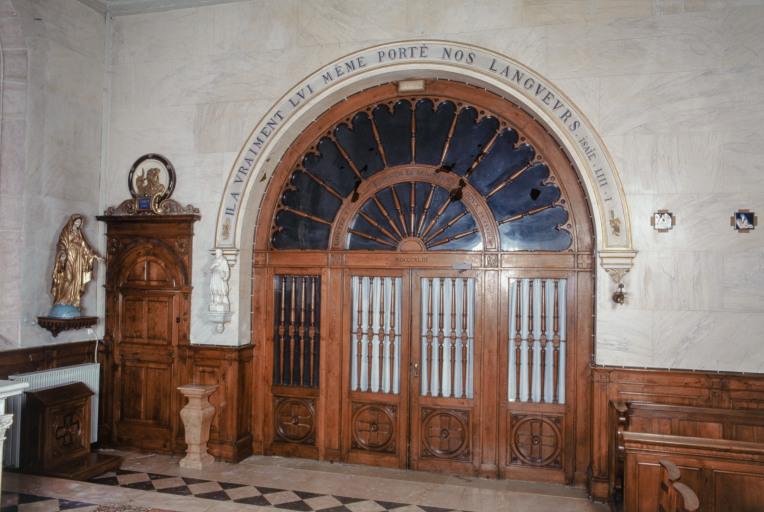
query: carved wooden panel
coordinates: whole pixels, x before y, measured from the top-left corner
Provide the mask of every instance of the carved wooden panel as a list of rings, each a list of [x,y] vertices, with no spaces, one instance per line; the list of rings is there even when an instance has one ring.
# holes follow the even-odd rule
[[[316,416],[315,401],[312,399],[288,397],[274,397],[274,410],[275,432],[278,440],[293,443],[311,445],[315,444]]]
[[[439,459],[462,460],[470,460],[470,445],[471,433],[469,412],[464,410],[422,408],[422,425],[421,429],[422,441],[422,457],[434,457]]]
[[[563,421],[562,416],[544,416],[513,414],[511,418],[510,451],[511,449],[510,459],[511,463],[558,468],[562,466],[562,453],[564,444],[562,435]]]
[[[352,448],[378,452],[396,453],[396,438],[397,408],[391,405],[373,404],[353,403],[352,430]]]
[[[105,364],[104,388],[102,394],[108,402],[108,410],[102,410],[107,435],[103,442],[127,447],[166,452],[180,451],[185,448],[179,424],[180,399],[176,390],[184,378],[178,368],[178,347],[188,345],[190,325],[191,261],[190,257],[193,235],[193,224],[200,218],[196,215],[148,216],[131,216],[120,215],[98,217],[107,223],[108,252],[106,286],[106,315],[104,340],[113,344],[113,364]]]

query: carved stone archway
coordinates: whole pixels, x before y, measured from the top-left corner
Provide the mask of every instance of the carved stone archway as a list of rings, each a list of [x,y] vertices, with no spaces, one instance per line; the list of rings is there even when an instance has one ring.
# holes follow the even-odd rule
[[[484,48],[457,42],[429,40],[416,40],[384,44],[359,51],[339,59],[310,75],[281,98],[255,128],[230,171],[220,203],[216,225],[215,248],[222,249],[231,264],[237,266],[230,282],[234,329],[228,329],[216,342],[235,345],[247,343],[250,339],[252,248],[257,212],[273,171],[297,133],[306,128],[320,113],[347,96],[375,85],[399,81],[415,87],[417,79],[451,79],[483,88],[517,104],[535,118],[558,140],[577,170],[591,203],[600,265],[618,281],[631,267],[636,254],[632,245],[630,214],[617,170],[606,148],[586,116],[551,82],[519,62]]]

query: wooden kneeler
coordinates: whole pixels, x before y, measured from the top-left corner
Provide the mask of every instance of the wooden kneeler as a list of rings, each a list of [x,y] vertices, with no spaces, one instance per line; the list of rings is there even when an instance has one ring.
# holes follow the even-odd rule
[[[92,452],[90,448],[91,413],[90,402],[93,392],[84,384],[79,382],[58,387],[26,392],[27,399],[23,419],[22,452],[22,468],[24,472],[80,480],[86,480],[103,473],[117,469],[121,465],[122,457]]]

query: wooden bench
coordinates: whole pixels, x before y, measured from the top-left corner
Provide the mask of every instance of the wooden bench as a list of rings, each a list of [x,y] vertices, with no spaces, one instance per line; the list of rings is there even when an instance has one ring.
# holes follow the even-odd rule
[[[675,464],[667,460],[660,460],[660,482],[659,503],[658,512],[695,512],[699,510],[700,506],[699,500],[695,492],[687,486],[679,481],[681,477],[681,473]]]
[[[612,401],[610,405],[608,420],[609,440],[609,461],[608,465],[610,496],[613,503],[619,503],[623,495],[623,443],[622,436],[625,431],[731,440],[764,443],[764,410],[746,409],[727,409],[653,403],[636,401],[628,402]]]
[[[623,432],[625,463],[624,512],[653,512],[658,510],[661,481],[661,461],[667,459],[673,462],[681,472],[681,482],[675,482],[675,487],[680,483],[694,491],[702,505],[702,512],[764,512],[764,444],[729,440],[654,434]],[[685,507],[693,504],[685,502]]]

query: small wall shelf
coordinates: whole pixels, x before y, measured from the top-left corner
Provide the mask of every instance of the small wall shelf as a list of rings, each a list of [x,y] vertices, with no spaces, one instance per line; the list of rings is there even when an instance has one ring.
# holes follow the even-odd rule
[[[98,321],[98,317],[87,316],[72,318],[59,318],[40,316],[42,317],[37,317],[38,325],[43,328],[51,332],[55,338],[61,331],[70,330],[81,329],[95,325]]]

